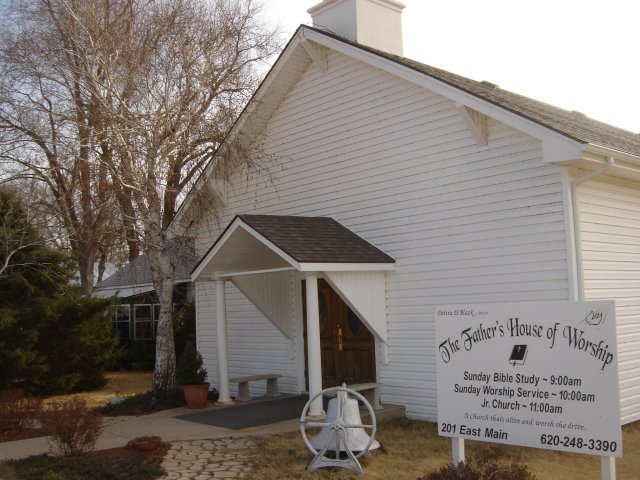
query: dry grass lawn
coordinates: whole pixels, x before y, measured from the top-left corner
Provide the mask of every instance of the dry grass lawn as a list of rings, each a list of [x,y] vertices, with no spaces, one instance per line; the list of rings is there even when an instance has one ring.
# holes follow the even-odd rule
[[[44,402],[61,401],[74,397],[80,397],[85,399],[89,407],[97,407],[107,404],[112,397],[119,395],[131,395],[148,392],[151,388],[152,371],[120,371],[118,372],[110,372],[106,374],[107,380],[107,384],[98,390],[71,394],[48,397]]]
[[[372,453],[369,458],[362,461],[366,476],[370,480],[405,479],[416,479],[450,462],[451,458],[451,439],[439,437],[434,423],[403,420],[379,425],[377,437],[383,448]],[[466,446],[467,456],[498,455],[507,462],[518,462],[526,464],[534,475],[540,480],[568,479],[573,480],[600,480],[600,459],[594,456],[537,449],[529,449],[481,442],[467,441]],[[349,471],[323,469],[308,475],[305,468],[312,457],[304,445],[299,432],[293,432],[288,434],[263,436],[255,439],[255,457],[249,478],[255,480],[278,479],[309,479],[313,478],[344,479],[362,478]],[[128,395],[147,392],[151,386],[151,372],[134,371],[108,373],[108,384],[96,391],[51,397],[45,401],[62,400],[74,396],[82,396],[91,407],[105,405],[114,395]],[[636,480],[640,478],[640,421],[623,427],[623,449],[624,457],[616,461],[618,480]]]
[[[380,450],[373,452],[369,459],[362,461],[366,479],[415,479],[444,465],[451,461],[451,444],[450,439],[437,436],[436,424],[405,420],[379,426],[376,436],[382,446]],[[524,463],[539,480],[600,480],[600,457],[529,448],[523,448],[479,442],[466,441],[466,455],[497,454],[506,461]],[[348,471],[323,469],[310,474],[306,472],[306,466],[312,457],[302,442],[300,432],[289,434],[256,438],[256,456],[250,478],[255,480],[274,479],[309,479],[313,478],[346,479],[362,478]],[[640,422],[623,427],[623,449],[624,457],[616,462],[618,480],[637,480],[640,476]]]

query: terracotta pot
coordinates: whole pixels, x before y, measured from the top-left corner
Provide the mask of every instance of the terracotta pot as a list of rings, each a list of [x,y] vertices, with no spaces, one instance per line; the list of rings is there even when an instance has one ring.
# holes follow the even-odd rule
[[[182,387],[184,394],[186,403],[188,408],[202,408],[206,407],[209,388],[209,382],[204,384],[192,385],[185,385]]]
[[[146,452],[154,450],[158,447],[156,442],[144,441],[140,441],[142,442],[135,442],[131,444],[132,448],[139,451]]]

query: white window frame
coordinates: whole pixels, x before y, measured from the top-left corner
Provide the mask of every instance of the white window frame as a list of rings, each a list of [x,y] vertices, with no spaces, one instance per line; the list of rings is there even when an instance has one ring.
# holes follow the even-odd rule
[[[154,340],[154,304],[133,304],[134,320],[134,340]],[[137,326],[142,323],[149,323],[149,327],[150,336],[146,337],[138,337],[138,331]],[[144,307],[149,308],[150,317],[146,318],[143,320],[138,320],[137,315],[137,309]]]
[[[128,334],[126,339],[129,340],[131,339],[131,306],[128,304],[119,304],[113,306],[112,311],[112,326],[114,331],[118,333],[119,338],[121,338],[120,336],[119,324],[124,324],[125,322],[124,320],[120,320],[118,315],[120,310],[124,310],[126,307],[128,315],[126,320],[127,326],[127,330]]]

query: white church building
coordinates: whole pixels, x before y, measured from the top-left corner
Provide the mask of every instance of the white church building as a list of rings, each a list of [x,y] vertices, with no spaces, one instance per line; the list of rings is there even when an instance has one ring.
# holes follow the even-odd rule
[[[211,383],[219,389],[223,401],[239,394],[232,377],[277,373],[281,392],[315,392],[343,383],[379,383],[382,403],[404,405],[410,418],[435,420],[437,416],[434,310],[438,305],[532,301],[616,300],[620,400],[623,424],[640,419],[640,135],[480,82],[403,58],[401,20],[402,4],[394,0],[325,0],[309,10],[314,26],[300,26],[238,120],[229,137],[250,144],[260,138],[262,154],[274,160],[271,166],[248,176],[244,171],[223,185],[207,169],[194,188],[215,187],[222,203],[219,215],[192,226],[199,261],[190,276],[195,285],[198,347],[204,358]],[[264,394],[265,382],[250,382],[251,395]]]

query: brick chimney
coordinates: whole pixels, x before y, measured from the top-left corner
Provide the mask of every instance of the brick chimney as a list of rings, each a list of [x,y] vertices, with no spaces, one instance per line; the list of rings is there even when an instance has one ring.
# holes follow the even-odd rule
[[[311,14],[314,27],[324,28],[338,35],[367,46],[390,53],[403,56],[401,14],[406,5],[394,0],[324,0],[320,3],[309,9],[307,13]]]

